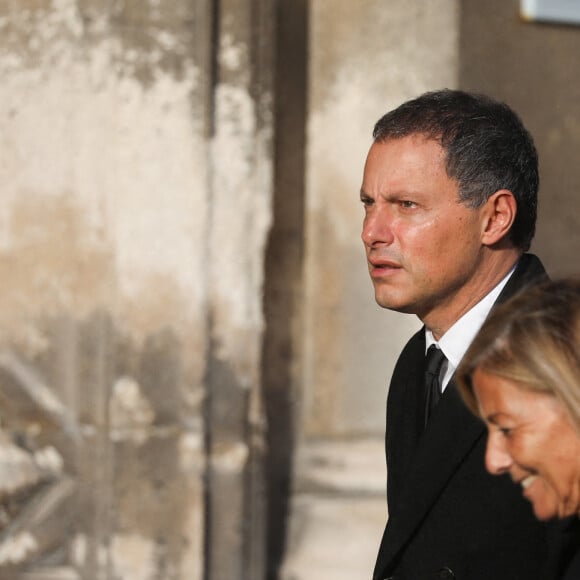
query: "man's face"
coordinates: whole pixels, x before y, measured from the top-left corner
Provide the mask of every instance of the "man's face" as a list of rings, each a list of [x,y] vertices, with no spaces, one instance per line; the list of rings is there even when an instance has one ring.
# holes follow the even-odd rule
[[[445,152],[437,142],[418,135],[373,143],[366,162],[361,190],[361,200],[365,209],[362,236],[376,300],[383,307],[417,315],[426,323],[441,310],[460,309],[470,301],[470,283],[479,276],[478,269],[482,259],[481,235],[485,227],[481,209],[471,209],[459,201],[458,184],[447,175],[444,164]]]

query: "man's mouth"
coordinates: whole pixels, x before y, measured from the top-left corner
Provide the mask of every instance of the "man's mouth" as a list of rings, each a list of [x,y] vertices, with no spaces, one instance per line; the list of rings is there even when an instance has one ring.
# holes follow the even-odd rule
[[[401,265],[395,262],[386,260],[369,260],[369,262],[374,269],[386,270],[399,269],[401,268]]]
[[[387,261],[369,261],[370,267],[370,274],[372,278],[376,279],[380,279],[391,276],[401,269],[400,265],[393,262]]]

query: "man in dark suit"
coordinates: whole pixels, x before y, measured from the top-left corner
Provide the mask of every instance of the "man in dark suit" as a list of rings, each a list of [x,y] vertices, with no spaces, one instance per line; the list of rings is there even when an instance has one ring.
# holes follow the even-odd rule
[[[361,194],[365,215],[362,236],[377,303],[386,308],[419,316],[425,327],[409,340],[396,365],[388,393],[386,438],[388,519],[375,567],[374,580],[420,580],[454,578],[460,580],[524,580],[557,578],[578,542],[576,530],[538,523],[520,489],[507,479],[489,476],[484,468],[485,428],[462,404],[453,382],[453,372],[492,307],[524,287],[547,276],[539,260],[527,252],[535,231],[538,179],[537,155],[533,140],[515,113],[506,105],[484,96],[457,91],[443,90],[425,94],[406,103],[382,117],[375,126],[372,145],[366,161]]]

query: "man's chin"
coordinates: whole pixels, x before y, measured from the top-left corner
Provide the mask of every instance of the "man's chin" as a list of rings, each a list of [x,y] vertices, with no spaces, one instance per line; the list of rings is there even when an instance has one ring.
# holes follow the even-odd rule
[[[378,305],[382,308],[398,312],[408,314],[413,314],[414,310],[411,305],[405,302],[396,300],[391,298],[386,298],[382,296],[375,294],[375,299]]]

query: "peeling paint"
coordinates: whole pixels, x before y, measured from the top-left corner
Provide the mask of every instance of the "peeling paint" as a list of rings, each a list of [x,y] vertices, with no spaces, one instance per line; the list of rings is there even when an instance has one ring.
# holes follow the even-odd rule
[[[182,435],[179,442],[179,460],[181,468],[185,473],[202,473],[205,462],[205,452],[202,431],[200,430],[197,432],[187,432]]]
[[[256,297],[261,296],[263,279],[263,254],[267,232],[271,222],[271,202],[269,189],[259,189],[254,169],[256,161],[255,139],[256,123],[255,102],[245,89],[229,85],[220,85],[216,93],[216,118],[217,132],[212,144],[214,163],[214,182],[212,188],[215,194],[212,212],[213,224],[210,243],[211,257],[211,285],[218,307],[215,311],[215,336],[218,356],[226,360],[239,361],[237,371],[242,384],[247,386],[256,382],[251,369],[244,367],[244,361],[253,365],[255,354],[250,350],[253,345],[248,339],[250,333],[260,332],[263,326],[261,303]]]
[[[119,27],[118,17],[107,2],[87,17],[84,5],[73,0],[59,0],[26,10],[12,9],[0,20],[0,72],[4,80],[0,89],[3,111],[0,115],[0,179],[3,202],[0,212],[0,270],[11,271],[12,286],[20,288],[13,308],[4,308],[0,316],[14,320],[2,329],[8,335],[18,325],[19,341],[36,350],[43,348],[42,339],[31,324],[22,323],[36,309],[44,312],[72,308],[82,316],[96,306],[124,313],[128,328],[144,337],[172,320],[180,326],[199,324],[205,303],[203,238],[207,219],[206,180],[206,147],[203,137],[203,110],[194,110],[200,77],[191,40],[173,23],[149,27],[148,50],[130,40],[132,33]],[[194,365],[202,367],[203,350],[190,333]],[[53,225],[63,220],[73,229],[55,238]],[[144,84],[137,69],[147,68],[148,81]],[[35,279],[27,282],[23,276],[32,272]],[[163,64],[167,57],[174,62],[170,67]],[[28,249],[22,248],[28,236]]]
[[[116,534],[112,540],[112,554],[114,574],[121,578],[130,578],[133,580],[148,580],[156,577],[155,561],[154,557],[155,549],[155,545],[152,539],[136,534]]]
[[[193,40],[192,27],[177,27],[171,18],[164,19],[163,14],[171,12],[174,5],[162,8],[153,2],[141,5],[143,17],[149,19],[148,26],[131,26],[131,17],[127,20],[117,11],[126,4],[93,3],[89,12],[80,0],[52,0],[29,9],[13,8],[0,19],[0,32],[4,43],[8,49],[0,57],[0,68],[15,70],[26,67],[52,65],[72,58],[71,45],[75,48],[74,59],[85,58],[90,59],[90,50],[106,49],[112,58],[113,72],[138,79],[146,86],[150,85],[154,77],[155,69],[160,68],[167,74],[179,80],[187,76],[187,69],[191,61]]]
[[[151,404],[143,394],[139,383],[131,377],[122,376],[118,378],[113,386],[112,396],[110,400],[112,437],[116,441],[131,441],[141,446],[149,437],[151,432],[150,428],[155,418],[155,413]]]
[[[243,65],[247,64],[247,47],[245,44],[235,41],[234,37],[230,34],[224,34],[220,48],[219,56],[221,65],[233,71],[239,70]]]
[[[11,564],[17,564],[26,560],[37,550],[38,546],[36,540],[33,535],[27,532],[17,533],[4,539],[0,544],[0,565]]]
[[[43,474],[45,473],[52,477],[63,474],[64,462],[63,458],[56,448],[52,446],[48,446],[37,451],[33,454],[35,462]]]
[[[0,498],[3,499],[8,496],[34,485],[40,480],[40,474],[38,468],[31,454],[13,444],[4,433],[0,432]]]
[[[56,197],[52,199],[28,194],[4,206],[3,242],[0,248],[0,275],[3,281],[3,306],[0,310],[0,339],[4,344],[17,343],[30,353],[46,348],[46,343],[34,320],[41,314],[47,316],[63,309],[72,309],[82,314],[112,299],[110,281],[113,272],[110,250],[97,242],[93,243],[85,233],[87,229],[82,213],[69,197]]]
[[[220,446],[214,453],[211,458],[212,467],[220,474],[238,474],[242,473],[247,463],[249,455],[249,451],[247,445],[241,442],[237,442],[232,444]]]

